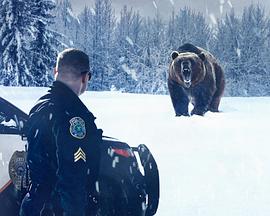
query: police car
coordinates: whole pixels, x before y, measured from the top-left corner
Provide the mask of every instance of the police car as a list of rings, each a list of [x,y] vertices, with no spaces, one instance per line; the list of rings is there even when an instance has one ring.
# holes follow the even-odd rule
[[[120,141],[114,138],[104,136],[101,148],[102,153],[100,166],[100,174],[94,190],[89,192],[88,205],[86,211],[86,215],[133,216],[150,216],[155,214],[157,210],[159,202],[159,174],[157,165],[153,156],[147,146],[142,144],[137,147],[131,147],[126,143]],[[28,172],[26,164],[27,144],[27,140],[25,136],[24,126],[28,119],[28,115],[5,99],[0,97],[0,209],[1,215],[10,216],[17,216],[19,211],[21,201],[27,191],[31,181]]]

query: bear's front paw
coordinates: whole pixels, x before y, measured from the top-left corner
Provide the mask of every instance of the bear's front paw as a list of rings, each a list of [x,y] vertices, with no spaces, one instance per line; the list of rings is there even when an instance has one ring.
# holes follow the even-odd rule
[[[176,113],[176,117],[183,116],[190,116],[188,112],[183,112],[185,113]]]
[[[196,115],[205,116],[203,115],[207,112],[205,110],[201,109],[193,109],[191,113],[191,115]]]
[[[220,111],[216,108],[209,108],[209,111],[214,112],[218,112]]]

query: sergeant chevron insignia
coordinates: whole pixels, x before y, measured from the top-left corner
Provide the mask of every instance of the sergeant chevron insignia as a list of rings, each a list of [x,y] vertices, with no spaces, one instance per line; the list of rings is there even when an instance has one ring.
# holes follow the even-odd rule
[[[81,158],[85,163],[86,161],[86,155],[84,151],[79,147],[79,150],[78,148],[77,152],[74,153],[74,162],[76,162],[80,160]]]
[[[74,117],[69,121],[70,123],[70,134],[74,137],[78,139],[83,139],[85,137],[86,133],[85,123],[83,119],[80,117]]]

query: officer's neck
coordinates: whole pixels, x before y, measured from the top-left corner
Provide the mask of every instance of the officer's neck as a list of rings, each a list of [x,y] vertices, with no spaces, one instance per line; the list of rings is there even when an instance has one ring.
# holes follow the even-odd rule
[[[56,80],[62,83],[72,90],[77,96],[79,96],[81,91],[81,86],[79,82],[66,80],[65,79],[61,79],[57,77],[57,79]]]

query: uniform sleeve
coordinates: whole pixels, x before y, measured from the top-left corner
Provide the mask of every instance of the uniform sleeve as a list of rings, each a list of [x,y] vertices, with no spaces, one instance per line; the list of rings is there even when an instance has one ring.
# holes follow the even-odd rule
[[[100,146],[102,143],[102,135],[103,131],[101,129],[97,129],[95,134],[93,142],[96,146],[94,148],[90,149],[89,150],[88,154],[90,157],[92,159],[87,161],[89,170],[88,174],[87,183],[87,191],[94,191],[95,189],[95,183],[98,179],[100,168],[100,159],[101,157]]]
[[[84,211],[86,204],[86,199],[87,193],[86,188],[87,184],[89,161],[95,161],[96,166],[99,166],[99,158],[93,158],[91,152],[99,152],[98,144],[95,139],[96,127],[90,128],[88,122],[86,123],[84,119],[80,117],[75,117],[65,116],[55,122],[55,126],[53,130],[57,149],[56,153],[58,166],[57,175],[57,181],[56,188],[59,193],[62,207],[66,215],[84,215]]]

